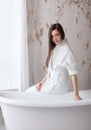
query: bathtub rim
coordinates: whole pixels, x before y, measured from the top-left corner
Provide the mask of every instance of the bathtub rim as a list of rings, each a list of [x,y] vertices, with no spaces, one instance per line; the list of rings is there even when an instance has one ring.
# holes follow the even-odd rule
[[[4,97],[0,95],[0,106],[4,104],[9,105],[17,106],[30,107],[55,107],[53,108],[58,107],[71,107],[80,106],[84,106],[91,105],[91,99],[80,100],[76,101],[74,100],[68,101],[70,100],[66,101],[62,101],[64,102],[59,101],[53,102],[49,103],[51,102],[36,101],[38,102],[32,101],[20,100],[8,98],[9,97]],[[12,92],[8,91],[6,92],[10,92],[10,93]],[[2,93],[1,91],[0,93]]]

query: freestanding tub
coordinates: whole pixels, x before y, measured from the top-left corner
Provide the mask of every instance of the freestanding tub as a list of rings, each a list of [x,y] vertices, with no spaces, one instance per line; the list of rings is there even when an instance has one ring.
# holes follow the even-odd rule
[[[4,91],[0,92],[0,103],[3,116],[6,128],[6,130],[90,130],[91,128],[91,90],[81,90],[80,92],[80,96],[84,99],[79,101],[74,101],[73,96],[73,92],[70,92],[63,95],[46,95],[40,94],[36,95],[24,92],[19,93],[21,92]]]

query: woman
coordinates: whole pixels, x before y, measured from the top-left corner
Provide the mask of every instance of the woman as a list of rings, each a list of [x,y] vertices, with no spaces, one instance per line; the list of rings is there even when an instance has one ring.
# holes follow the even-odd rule
[[[56,23],[52,25],[49,30],[49,49],[48,56],[46,62],[47,69],[48,73],[47,74],[42,81],[41,81],[37,84],[31,87],[26,91],[29,92],[38,92],[50,94],[63,94],[69,91],[70,84],[70,80],[69,77],[71,77],[72,83],[74,90],[74,99],[77,100],[81,100],[81,97],[79,96],[78,87],[77,77],[78,71],[76,67],[76,62],[74,56],[71,51],[67,43],[67,40],[65,38],[65,34],[63,28],[59,23]]]

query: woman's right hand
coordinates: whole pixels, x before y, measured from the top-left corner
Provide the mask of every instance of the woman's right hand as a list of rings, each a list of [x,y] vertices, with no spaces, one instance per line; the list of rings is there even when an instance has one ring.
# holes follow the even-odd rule
[[[36,86],[37,91],[40,91],[43,85],[50,76],[50,73],[48,72],[42,81],[39,82]]]
[[[37,91],[41,91],[40,90],[42,87],[42,83],[40,81],[36,86]]]

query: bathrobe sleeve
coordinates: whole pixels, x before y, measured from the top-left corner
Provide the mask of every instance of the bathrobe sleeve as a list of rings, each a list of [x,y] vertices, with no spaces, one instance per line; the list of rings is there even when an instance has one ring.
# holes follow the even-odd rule
[[[65,61],[66,70],[67,68],[69,75],[72,75],[80,73],[79,72],[77,68],[77,64],[74,56],[72,53],[73,52],[68,51],[70,52],[68,53]]]

